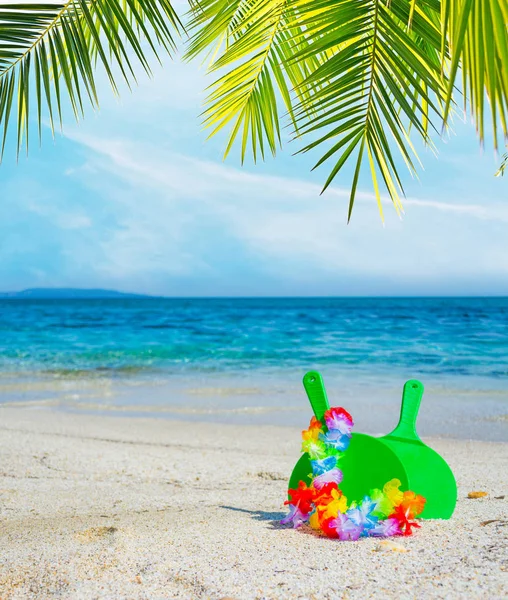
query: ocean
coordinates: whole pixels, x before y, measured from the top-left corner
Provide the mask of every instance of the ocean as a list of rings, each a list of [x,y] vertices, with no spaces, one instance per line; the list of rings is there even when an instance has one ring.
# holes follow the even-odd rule
[[[0,404],[110,414],[165,417],[239,423],[305,426],[311,413],[300,381],[307,370],[319,370],[324,376],[332,405],[344,405],[352,412],[360,430],[382,433],[396,425],[402,387],[406,379],[419,378],[426,388],[419,421],[421,434],[508,440],[508,298],[350,298],[150,299],[68,300],[0,300]]]

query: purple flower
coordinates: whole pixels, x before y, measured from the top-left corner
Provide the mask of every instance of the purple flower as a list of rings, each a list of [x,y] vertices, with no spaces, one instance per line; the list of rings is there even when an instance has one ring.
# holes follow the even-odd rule
[[[281,520],[281,524],[285,525],[291,523],[295,529],[300,526],[304,523],[308,521],[309,515],[301,511],[297,505],[289,505],[290,511],[285,518]]]
[[[329,526],[336,530],[339,539],[344,541],[349,540],[355,541],[359,539],[363,531],[362,527],[356,524],[351,520],[343,513],[339,513],[336,519],[331,520]]]
[[[334,468],[318,476],[313,479],[313,484],[315,489],[319,490],[328,483],[336,483],[338,486],[342,480],[343,476],[341,471],[337,468]]]
[[[399,523],[397,519],[393,518],[389,518],[384,520],[379,521],[377,525],[373,528],[369,530],[368,535],[378,537],[388,537],[401,534]]]

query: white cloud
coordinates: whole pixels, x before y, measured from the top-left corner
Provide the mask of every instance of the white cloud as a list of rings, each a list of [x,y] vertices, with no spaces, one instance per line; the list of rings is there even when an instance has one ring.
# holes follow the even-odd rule
[[[307,203],[310,198],[314,198],[317,202],[349,198],[349,190],[331,186],[320,200],[321,186],[305,180],[300,179],[253,173],[247,170],[231,167],[224,164],[183,155],[149,144],[122,139],[102,139],[75,131],[66,132],[68,137],[110,160],[107,165],[102,164],[101,168],[118,176],[125,180],[142,184],[167,193],[171,191],[186,197],[195,198],[215,192],[237,193],[241,189],[242,196],[256,194],[261,202],[273,203],[275,197],[278,204],[295,205],[295,200],[303,200]],[[459,214],[480,219],[508,222],[508,208],[499,202],[490,206],[418,199],[411,197],[404,200],[404,205]],[[368,201],[372,203],[375,199],[374,194],[358,191],[356,198],[357,202]],[[391,201],[384,196],[384,204],[390,207]]]
[[[119,139],[108,139],[73,131],[68,135],[86,149],[86,179],[93,171],[92,185],[110,199],[115,198],[120,227],[103,243],[103,252],[108,258],[100,268],[108,276],[127,277],[143,272],[145,277],[163,275],[170,277],[219,278],[228,272],[227,262],[237,257],[247,263],[254,276],[312,286],[317,282],[326,288],[327,277],[336,291],[343,278],[360,280],[352,287],[361,293],[363,277],[402,287],[449,277],[468,279],[471,269],[481,266],[483,275],[508,271],[508,265],[500,263],[496,243],[483,245],[481,256],[464,234],[479,221],[508,222],[508,209],[500,205],[486,206],[410,198],[406,201],[407,215],[401,224],[393,209],[387,208],[388,226],[383,229],[373,195],[362,191],[358,195],[352,225],[345,225],[348,190],[332,187],[321,197],[319,185],[300,179],[258,173],[180,154],[163,145]],[[456,228],[454,247],[450,247],[450,233]],[[225,245],[232,252],[225,257],[220,248]],[[236,272],[242,278],[241,265]]]
[[[442,211],[466,216],[470,216],[478,219],[508,222],[508,211],[505,206],[498,204],[493,206],[457,204],[451,202],[447,203],[430,200],[420,200],[413,198],[409,198],[404,201],[405,206],[415,206],[428,209]]]
[[[93,223],[91,217],[78,210],[74,210],[66,205],[63,207],[56,203],[52,202],[52,198],[46,194],[31,194],[26,203],[26,209],[32,213],[45,218],[49,222],[50,222],[60,229],[67,230],[77,230],[92,227]]]

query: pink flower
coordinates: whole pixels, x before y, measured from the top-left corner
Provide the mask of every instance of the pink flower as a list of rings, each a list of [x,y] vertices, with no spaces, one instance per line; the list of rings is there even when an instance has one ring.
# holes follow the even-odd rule
[[[335,407],[327,410],[324,415],[325,422],[329,430],[338,430],[341,434],[351,436],[353,425],[353,420],[350,414],[344,409],[340,407]]]

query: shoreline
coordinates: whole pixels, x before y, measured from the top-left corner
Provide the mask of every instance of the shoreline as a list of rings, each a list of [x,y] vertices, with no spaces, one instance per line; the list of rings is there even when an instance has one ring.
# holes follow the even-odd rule
[[[415,536],[393,540],[406,552],[378,552],[379,540],[365,538],[358,543],[338,542],[280,526],[288,477],[299,455],[300,429],[291,427],[240,425],[94,415],[0,407],[0,599],[5,600],[52,597],[131,599],[160,598],[219,599],[227,596],[240,600],[282,598],[406,598],[506,597],[508,591],[507,496],[508,443],[434,439],[429,443],[450,462],[459,488],[456,512],[450,521],[423,521]],[[468,491],[487,491],[487,498],[467,500]]]
[[[115,415],[131,418],[156,418],[207,423],[263,426],[269,424],[301,428],[307,427],[311,412],[299,375],[282,379],[278,376],[264,379],[259,372],[242,377],[237,374],[193,378],[189,376],[151,381],[134,378],[126,380],[103,377],[97,379],[85,377],[63,379],[28,377],[16,383],[0,379],[0,408],[46,409],[67,413],[108,416]],[[418,434],[423,437],[501,441],[508,440],[508,389],[474,389],[433,386],[429,384],[426,388],[417,422]],[[400,379],[401,385],[395,384],[395,377],[389,386],[376,387],[371,381],[346,384],[325,376],[331,406],[344,406],[355,418],[355,431],[378,435],[385,434],[394,429],[399,417],[401,396],[404,379]]]
[[[234,409],[185,409],[179,410],[172,407],[141,407],[131,408],[127,406],[116,406],[100,407],[94,404],[87,408],[82,405],[78,408],[63,406],[48,401],[48,403],[30,402],[0,403],[0,422],[3,411],[56,414],[72,416],[79,418],[109,419],[155,422],[166,422],[172,427],[179,423],[182,427],[189,427],[198,425],[218,427],[244,428],[248,430],[254,428],[271,428],[296,431],[297,440],[301,430],[309,425],[303,421],[310,411],[299,408],[291,409],[303,416],[301,427],[281,422],[280,415],[285,409],[274,407],[249,407]],[[508,440],[476,438],[443,433],[419,436],[426,444],[432,446],[433,441],[438,442],[442,441],[508,445]],[[274,415],[270,423],[264,420],[260,422],[247,422],[243,419],[236,423],[233,419],[223,420],[221,415],[238,415],[251,419],[261,414],[266,415]],[[386,435],[387,431],[358,431],[356,429],[352,432],[366,433],[375,437]],[[505,421],[504,415],[500,420]]]

